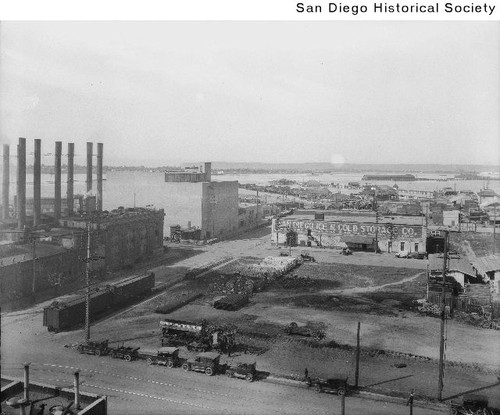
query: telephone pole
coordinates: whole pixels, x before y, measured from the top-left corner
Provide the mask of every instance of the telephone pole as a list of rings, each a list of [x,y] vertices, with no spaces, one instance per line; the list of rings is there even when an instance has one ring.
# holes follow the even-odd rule
[[[438,400],[441,401],[442,399],[444,372],[444,360],[445,338],[446,310],[446,303],[445,299],[446,291],[446,275],[447,267],[448,245],[449,230],[444,230],[445,235],[444,242],[443,266],[442,277],[443,278],[442,285],[442,290],[441,301],[442,301],[441,310],[440,340],[439,363],[438,395]]]
[[[86,304],[85,325],[85,329],[86,331],[85,340],[87,344],[90,340],[90,265],[91,257],[90,259],[91,239],[91,228],[92,222],[90,218],[87,222],[87,244],[85,264],[86,272],[85,270],[86,278]]]

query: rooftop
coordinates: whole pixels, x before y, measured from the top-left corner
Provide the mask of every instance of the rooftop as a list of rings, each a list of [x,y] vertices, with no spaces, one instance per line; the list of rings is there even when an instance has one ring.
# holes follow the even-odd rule
[[[463,273],[463,274],[475,277],[476,275],[470,263],[467,259],[459,257],[455,257],[451,256],[448,261],[448,271],[452,272],[455,271]],[[429,258],[429,271],[442,271],[443,267],[443,254],[430,254],[428,260]]]

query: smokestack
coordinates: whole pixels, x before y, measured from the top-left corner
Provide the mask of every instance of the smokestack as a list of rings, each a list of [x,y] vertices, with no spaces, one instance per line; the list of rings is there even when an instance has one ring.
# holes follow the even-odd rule
[[[87,193],[91,191],[92,189],[92,163],[93,143],[91,142],[87,142],[87,181],[86,179],[87,187]]]
[[[57,222],[61,216],[61,166],[62,146],[62,142],[56,140],[55,145],[55,191],[54,214],[54,218]]]
[[[205,170],[204,168],[205,175],[205,179],[207,182],[211,182],[211,162],[205,162]]]
[[[97,207],[96,205],[97,211],[102,211],[103,203],[102,199],[103,193],[103,182],[102,184],[103,178],[103,143],[97,143]]]
[[[74,180],[74,143],[68,143],[68,153],[67,176],[67,198],[68,216],[72,216],[74,212],[74,190],[73,186]]]
[[[10,160],[9,162],[10,154],[10,148],[8,144],[3,144],[3,176],[2,191],[3,219],[9,218],[9,195],[10,173]]]
[[[26,210],[25,212],[26,204],[26,138],[19,138],[19,143],[17,147],[18,158],[17,175],[17,209],[18,227],[21,231],[24,229],[26,220]]]
[[[41,139],[34,139],[34,176],[33,211],[33,225],[35,226],[40,224],[41,220]]]

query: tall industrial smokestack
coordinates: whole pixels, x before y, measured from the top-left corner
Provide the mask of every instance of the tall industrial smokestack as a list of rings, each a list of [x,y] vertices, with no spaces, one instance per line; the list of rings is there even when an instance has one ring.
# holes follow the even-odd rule
[[[97,143],[97,211],[102,211],[103,203],[103,198],[102,200],[103,192],[103,182],[102,184],[103,178],[103,143]]]
[[[25,226],[26,218],[26,153],[26,138],[19,138],[19,142],[17,148],[18,157],[17,182],[17,208],[18,228],[22,230]]]
[[[2,191],[3,219],[9,218],[9,195],[10,173],[10,160],[9,162],[10,154],[10,148],[8,144],[3,144],[3,176]]]
[[[211,162],[205,162],[205,169],[204,167],[205,179],[208,182],[212,181],[211,180]]]
[[[73,186],[74,180],[74,143],[68,143],[68,152],[67,175],[67,198],[68,216],[72,217],[74,209],[74,190]]]
[[[92,189],[92,163],[93,143],[91,142],[87,142],[87,181],[86,179],[87,187],[87,193],[89,193]]]
[[[55,145],[55,191],[54,196],[55,194],[54,209],[54,218],[57,222],[61,217],[61,166],[62,146],[62,142],[56,140]]]
[[[33,212],[33,225],[35,226],[40,224],[41,220],[41,139],[34,139],[34,175]]]

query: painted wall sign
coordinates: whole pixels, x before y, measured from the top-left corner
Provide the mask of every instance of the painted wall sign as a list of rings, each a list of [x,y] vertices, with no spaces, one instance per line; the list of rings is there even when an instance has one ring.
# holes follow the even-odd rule
[[[282,219],[279,225],[279,229],[292,229],[296,231],[301,231],[305,232],[309,229],[313,232],[325,233],[341,235],[355,235],[374,236],[378,233],[379,237],[387,236],[395,238],[399,237],[422,238],[422,226],[411,225],[389,224],[380,223],[376,224],[372,223],[342,222],[308,221],[306,220],[290,220]]]

